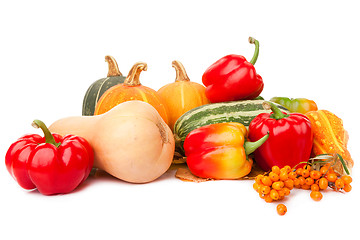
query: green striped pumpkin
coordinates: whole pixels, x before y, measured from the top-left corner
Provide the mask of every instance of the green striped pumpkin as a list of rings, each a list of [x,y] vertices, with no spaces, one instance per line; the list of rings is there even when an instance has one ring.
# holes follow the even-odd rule
[[[248,127],[250,123],[255,117],[261,113],[270,113],[272,110],[265,110],[263,106],[264,100],[240,100],[242,101],[237,101],[217,103],[213,103],[200,106],[193,109],[187,112],[180,117],[176,122],[174,128],[174,134],[176,142],[176,148],[179,153],[184,153],[183,146],[184,141],[186,137],[191,131],[195,129],[206,125],[224,122],[237,122],[241,123],[245,126]],[[276,104],[279,108],[285,112],[289,113],[288,109],[278,104]]]
[[[113,86],[123,83],[126,77],[122,75],[118,68],[116,60],[111,56],[105,56],[105,60],[108,64],[109,69],[107,77],[98,80],[93,83],[88,89],[85,94],[83,101],[82,111],[82,115],[86,116],[90,116],[94,115],[95,107],[98,101],[103,94],[107,90]]]

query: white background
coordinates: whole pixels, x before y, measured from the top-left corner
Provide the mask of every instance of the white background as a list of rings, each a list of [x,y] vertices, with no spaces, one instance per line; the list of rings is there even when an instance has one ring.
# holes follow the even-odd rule
[[[260,53],[256,66],[257,71],[263,78],[265,86],[262,96],[266,99],[276,96],[303,97],[315,100],[319,108],[329,110],[342,118],[350,136],[349,147],[354,161],[352,192],[345,194],[327,191],[320,202],[312,201],[308,191],[294,190],[284,203],[289,207],[287,214],[281,217],[276,214],[276,204],[266,204],[252,188],[252,181],[221,181],[202,183],[187,183],[174,178],[174,172],[167,173],[153,183],[138,185],[126,183],[111,177],[90,178],[72,194],[53,196],[43,196],[36,191],[28,192],[20,188],[7,172],[4,163],[0,164],[0,239],[7,239],[133,239],[239,239],[248,236],[267,239],[321,237],[354,239],[358,231],[359,201],[359,143],[358,96],[360,39],[359,34],[360,13],[356,1],[302,1],[298,3],[287,1],[141,1],[118,1],[63,1],[56,3],[45,1],[0,1],[0,65],[1,95],[0,154],[3,160],[7,149],[14,140],[26,133],[41,133],[29,126],[33,119],[40,119],[49,125],[59,118],[81,114],[82,101],[86,90],[91,83],[107,75],[107,64],[103,61],[106,54],[116,58],[121,72],[126,75],[136,61],[146,61],[149,69],[141,74],[141,83],[157,90],[162,86],[175,80],[175,73],[170,63],[176,59],[183,63],[191,80],[200,83],[204,70],[218,59],[230,53],[243,55],[250,61],[255,47],[246,41],[250,35],[260,40]]]

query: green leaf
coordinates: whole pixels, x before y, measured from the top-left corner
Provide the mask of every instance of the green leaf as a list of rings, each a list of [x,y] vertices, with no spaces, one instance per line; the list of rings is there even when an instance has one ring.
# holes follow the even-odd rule
[[[350,175],[350,173],[348,169],[344,160],[340,154],[336,154],[340,160],[347,175]]]

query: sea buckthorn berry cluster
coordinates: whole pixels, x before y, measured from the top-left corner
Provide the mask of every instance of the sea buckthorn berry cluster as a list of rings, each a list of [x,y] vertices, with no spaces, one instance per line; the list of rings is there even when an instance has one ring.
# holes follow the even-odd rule
[[[284,197],[289,195],[291,190],[294,188],[302,189],[311,191],[310,196],[314,201],[320,201],[323,196],[321,191],[330,188],[334,189],[336,191],[350,192],[352,188],[351,186],[352,178],[347,175],[341,176],[335,172],[330,164],[326,164],[317,170],[308,164],[303,167],[295,169],[291,169],[288,165],[280,169],[278,166],[273,166],[270,172],[263,174],[257,175],[253,187],[259,194],[260,198],[264,199],[267,203],[284,199]],[[279,203],[277,210],[280,215],[284,215],[287,210],[285,205]]]
[[[329,187],[337,191],[343,190],[343,191],[347,192],[351,191],[351,187],[350,183],[352,182],[352,178],[348,175],[340,176],[334,171],[330,164],[326,164],[321,167],[319,171],[313,169],[310,165],[306,165],[302,168],[300,168],[293,170],[297,175],[294,181],[294,188],[307,189],[311,190],[310,197],[314,200],[319,202],[322,198],[322,194],[320,191],[328,188]]]
[[[264,175],[260,174],[255,178],[255,182],[252,187],[258,192],[260,197],[269,203],[275,201],[284,199],[284,197],[289,195],[291,190],[294,188],[294,180],[296,177],[296,175],[292,173],[292,170],[290,166],[286,166],[280,169],[278,166],[274,166],[268,174]]]

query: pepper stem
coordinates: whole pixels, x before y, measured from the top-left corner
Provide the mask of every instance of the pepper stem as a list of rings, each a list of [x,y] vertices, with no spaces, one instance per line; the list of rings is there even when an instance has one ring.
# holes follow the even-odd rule
[[[255,44],[255,51],[253,56],[250,62],[253,66],[256,62],[259,54],[259,41],[252,37],[249,37],[249,43],[254,44]]]
[[[273,113],[269,117],[277,120],[288,117],[289,116],[288,114],[284,114],[275,104],[269,101],[265,101],[263,104],[265,108],[269,108],[265,105],[270,105],[270,107]]]
[[[176,71],[176,77],[175,82],[182,81],[190,81],[190,80],[186,72],[184,67],[181,62],[180,62],[176,60],[175,59],[172,63],[172,67],[174,67]]]
[[[43,131],[45,139],[45,143],[49,143],[54,145],[54,146],[58,147],[62,144],[59,142],[58,144],[55,140],[53,136],[45,124],[40,120],[34,120],[32,124],[33,127],[35,128],[39,128]]]
[[[111,56],[107,55],[106,57],[105,55],[105,60],[108,64],[108,72],[107,77],[122,76],[122,74],[119,70],[118,65],[115,59]]]
[[[134,66],[130,69],[129,73],[124,82],[125,85],[130,86],[136,86],[141,85],[139,78],[142,71],[146,71],[147,69],[147,64],[144,62],[138,62],[133,65]]]
[[[250,142],[246,141],[244,145],[245,153],[247,155],[251,154],[252,153],[259,147],[267,140],[269,136],[269,132],[261,138],[255,142]]]

